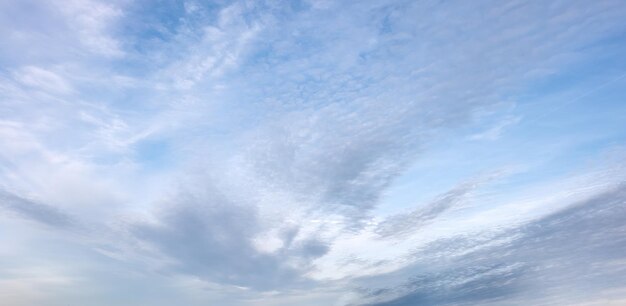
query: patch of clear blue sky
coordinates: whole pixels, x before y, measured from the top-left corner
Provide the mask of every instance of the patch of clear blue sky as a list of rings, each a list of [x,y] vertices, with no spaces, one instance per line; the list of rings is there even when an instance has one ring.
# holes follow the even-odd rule
[[[581,49],[579,54],[572,54],[583,58],[564,67],[558,71],[552,71],[527,83],[517,92],[505,94],[508,100],[514,102],[514,107],[507,108],[489,116],[493,118],[461,132],[456,131],[433,142],[412,168],[399,178],[396,185],[391,188],[383,200],[388,203],[394,203],[393,211],[419,205],[446,191],[469,177],[479,175],[489,170],[503,169],[508,165],[528,166],[529,168],[512,176],[490,190],[503,193],[522,190],[530,185],[536,185],[550,180],[567,177],[571,173],[583,169],[611,149],[620,149],[626,139],[626,56],[624,33],[616,36],[596,41]],[[508,117],[520,118],[518,122],[504,127],[500,136],[492,140],[470,140],[467,136],[487,130]],[[390,206],[382,206],[381,212],[385,212]]]
[[[143,140],[136,144],[136,150],[137,158],[144,167],[149,170],[157,170],[170,167],[172,160],[172,154],[170,145],[166,139],[152,139],[148,138],[148,139]]]

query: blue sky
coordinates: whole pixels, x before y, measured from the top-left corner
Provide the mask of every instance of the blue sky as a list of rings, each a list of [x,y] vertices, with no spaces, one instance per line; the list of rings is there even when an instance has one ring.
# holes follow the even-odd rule
[[[321,0],[285,1],[8,1],[0,3],[0,301],[11,306],[44,305],[315,305],[360,306],[455,305],[621,305],[626,303],[626,47],[626,3],[617,0],[585,1],[343,1]]]

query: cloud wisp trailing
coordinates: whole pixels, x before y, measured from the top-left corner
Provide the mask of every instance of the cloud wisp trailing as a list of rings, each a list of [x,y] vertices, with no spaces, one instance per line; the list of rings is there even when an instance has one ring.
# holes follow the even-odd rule
[[[0,189],[1,203],[4,209],[21,217],[44,224],[45,225],[57,228],[64,228],[71,227],[73,222],[71,217],[66,214],[55,207],[35,202],[18,196]]]
[[[392,273],[410,275],[405,283],[398,287],[373,290],[368,295],[373,298],[387,300],[366,305],[463,305],[468,304],[503,305],[523,303],[544,304],[573,304],[577,302],[591,300],[607,291],[622,289],[624,268],[622,264],[625,252],[624,230],[625,206],[626,201],[624,184],[618,187],[539,219],[508,229],[471,235],[461,235],[434,241],[418,249],[411,255],[414,265]]]

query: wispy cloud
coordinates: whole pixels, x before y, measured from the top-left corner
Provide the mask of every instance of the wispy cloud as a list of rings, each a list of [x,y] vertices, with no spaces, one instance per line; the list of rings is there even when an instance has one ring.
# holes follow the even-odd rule
[[[366,304],[371,305],[414,305],[418,303],[427,305],[512,304],[526,303],[541,304],[555,303],[566,304],[582,300],[603,290],[623,288],[621,278],[624,256],[623,221],[626,216],[623,207],[624,185],[586,201],[577,203],[563,210],[517,227],[496,232],[489,232],[471,236],[465,235],[439,240],[425,246],[414,253],[414,265],[405,271],[395,272],[410,276],[403,286],[368,292],[369,298],[385,300]]]
[[[53,227],[62,228],[67,228],[73,226],[72,218],[55,207],[35,202],[18,196],[3,190],[0,190],[0,203],[5,210],[11,213],[13,213],[21,217]]]
[[[435,200],[408,213],[397,214],[386,219],[377,225],[376,232],[381,236],[387,238],[401,238],[405,235],[410,233],[435,220],[449,210],[456,208],[464,202],[470,196],[471,192],[479,188],[490,180],[494,179],[497,175],[496,174],[482,177],[465,182],[445,193],[437,197]]]
[[[502,120],[492,127],[486,130],[470,136],[469,137],[470,140],[492,140],[490,141],[496,140],[501,137],[506,128],[507,128],[520,122],[521,118],[517,117],[507,117]]]

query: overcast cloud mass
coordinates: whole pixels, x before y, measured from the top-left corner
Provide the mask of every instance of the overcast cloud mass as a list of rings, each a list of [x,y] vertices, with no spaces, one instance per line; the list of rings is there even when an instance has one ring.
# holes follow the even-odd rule
[[[482,305],[626,305],[626,2],[620,0],[478,1],[392,0],[356,1],[310,0],[290,1],[0,0],[0,304],[10,306],[260,305],[349,306]]]

